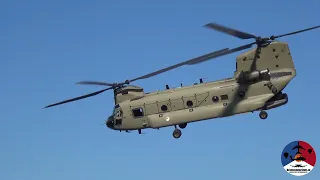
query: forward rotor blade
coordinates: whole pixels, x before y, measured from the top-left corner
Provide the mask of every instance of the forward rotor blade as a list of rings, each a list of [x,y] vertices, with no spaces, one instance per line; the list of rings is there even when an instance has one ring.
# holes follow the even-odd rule
[[[175,65],[173,65],[163,69],[150,73],[131,80],[129,81],[131,82],[142,79],[145,79],[165,72],[179,67],[185,65],[191,65],[195,62],[201,60],[202,62],[219,56],[225,52],[228,51],[228,48],[226,48],[210,53],[209,53],[205,55],[195,58],[179,63]]]
[[[221,25],[214,23],[209,23],[205,25],[205,27],[216,30],[217,31],[233,36],[241,39],[249,39],[253,38],[256,39],[257,37],[255,35],[244,32],[231,28]]]
[[[107,86],[111,86],[115,85],[115,84],[103,82],[93,81],[82,81],[75,84],[91,85],[100,85]]]
[[[107,90],[112,89],[112,87],[110,87],[99,91],[88,94],[78,97],[70,99],[64,101],[49,105],[43,108],[46,108],[59,105],[71,102],[82,99],[97,95]]]
[[[316,26],[309,28],[297,31],[289,33],[276,36],[271,36],[271,39],[273,39],[286,36],[296,34],[307,31],[314,29],[319,28],[320,26]]]

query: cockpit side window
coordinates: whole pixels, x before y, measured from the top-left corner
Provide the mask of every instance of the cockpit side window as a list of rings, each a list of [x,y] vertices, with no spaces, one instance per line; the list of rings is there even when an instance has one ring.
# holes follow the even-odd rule
[[[116,113],[116,117],[119,117],[120,119],[121,115],[121,111],[118,110]]]
[[[136,109],[132,109],[133,116],[136,117],[143,117],[144,115],[143,108],[134,108]]]
[[[118,109],[115,109],[114,113],[115,121],[115,125],[121,125],[122,123],[122,110]]]

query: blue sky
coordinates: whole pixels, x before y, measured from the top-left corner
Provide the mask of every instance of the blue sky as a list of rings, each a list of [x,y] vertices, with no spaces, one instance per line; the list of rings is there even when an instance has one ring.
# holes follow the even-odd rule
[[[190,124],[183,131],[182,137],[177,141],[172,136],[173,127],[156,130],[146,130],[144,135],[111,131],[102,124],[112,111],[113,103],[112,91],[74,103],[43,110],[45,105],[101,89],[95,86],[80,86],[73,83],[83,80],[96,80],[114,82],[136,77],[163,67],[216,50],[228,47],[232,48],[247,42],[201,27],[208,22],[216,22],[262,36],[284,33],[320,24],[320,1],[264,1],[244,0],[240,1],[184,0],[171,1],[167,0],[151,2],[146,0],[126,1],[121,0],[113,1],[56,0],[45,1],[35,0],[29,1],[5,0],[0,2],[0,77],[1,85],[0,154],[0,179],[7,180],[31,179],[35,180],[104,179],[186,179],[266,179],[275,178],[284,180],[294,178],[282,168],[280,156],[283,148],[292,141],[302,140],[311,144],[316,152],[320,152],[319,129],[319,103],[320,97],[315,94],[319,88],[319,51],[320,29],[280,39],[289,43],[297,70],[297,76],[285,91],[290,96],[288,105],[269,111],[269,118],[264,121],[260,120],[257,113],[253,113]],[[235,57],[240,53],[236,53],[195,66],[188,66],[145,80],[138,81],[134,84],[144,87],[147,92],[165,88],[165,83],[176,88],[180,83],[190,85],[202,78],[208,81],[231,77],[235,68]],[[319,179],[320,166],[316,164],[312,172],[300,179]]]

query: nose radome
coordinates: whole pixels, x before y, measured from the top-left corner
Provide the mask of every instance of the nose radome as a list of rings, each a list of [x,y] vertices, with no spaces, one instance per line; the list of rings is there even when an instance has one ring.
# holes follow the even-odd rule
[[[113,129],[114,123],[112,116],[110,116],[106,122],[106,126],[111,129]]]

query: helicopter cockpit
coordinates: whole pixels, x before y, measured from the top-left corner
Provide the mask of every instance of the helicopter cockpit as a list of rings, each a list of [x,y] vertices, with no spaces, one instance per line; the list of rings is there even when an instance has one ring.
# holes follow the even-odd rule
[[[114,120],[114,125],[117,126],[121,126],[122,122],[122,110],[119,105],[116,105],[114,108],[113,116]]]
[[[114,108],[112,115],[108,117],[108,119],[106,123],[107,127],[112,128],[110,129],[115,129],[115,127],[118,127],[122,125],[122,113],[123,115],[121,107],[118,105],[117,104]]]

